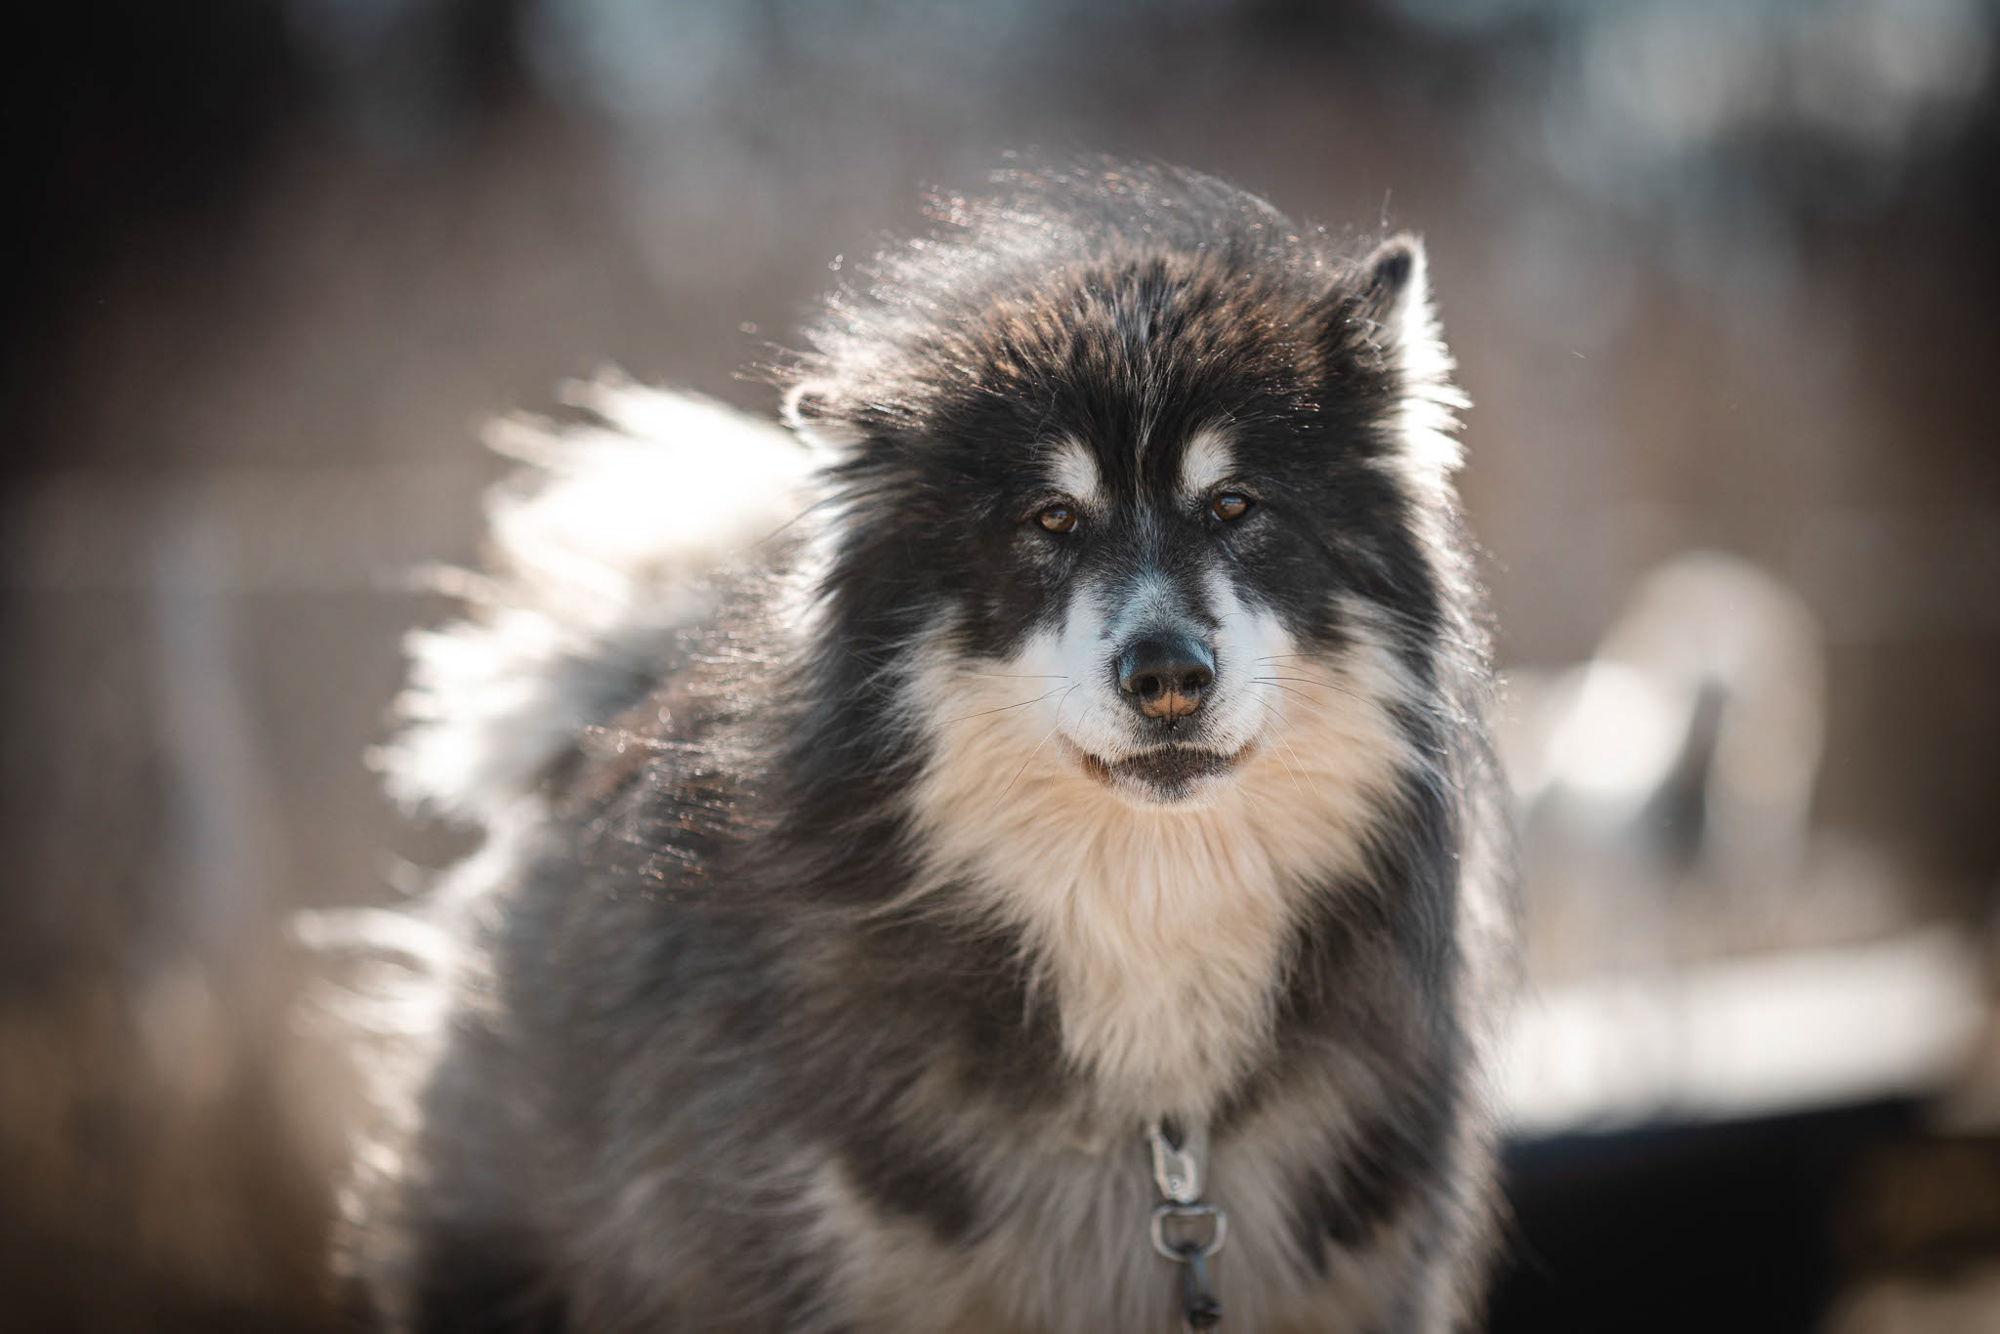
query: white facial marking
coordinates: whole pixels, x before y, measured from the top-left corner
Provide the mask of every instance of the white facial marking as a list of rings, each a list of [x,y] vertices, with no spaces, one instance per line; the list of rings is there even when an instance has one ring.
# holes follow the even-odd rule
[[[1066,438],[1052,449],[1050,461],[1051,479],[1058,489],[1086,509],[1102,509],[1104,505],[1101,478],[1094,456],[1081,442]]]
[[[1220,431],[1211,428],[1199,431],[1188,441],[1183,454],[1180,471],[1180,491],[1186,497],[1199,497],[1215,486],[1230,479],[1236,467],[1236,462],[1228,441]]]
[[[1155,572],[1128,584],[1089,583],[1076,590],[1061,630],[1035,635],[1017,657],[1018,670],[1065,683],[1060,719],[1051,708],[1045,721],[1059,738],[1080,753],[1111,764],[1160,745],[1163,739],[1128,706],[1119,689],[1114,661],[1127,644],[1150,628],[1191,627],[1211,619],[1217,628],[1206,638],[1215,658],[1217,679],[1193,725],[1175,739],[1223,754],[1234,754],[1254,742],[1264,723],[1268,700],[1250,687],[1271,670],[1267,659],[1288,652],[1291,639],[1269,610],[1244,603],[1219,565],[1208,570],[1201,606],[1190,606],[1170,579]]]

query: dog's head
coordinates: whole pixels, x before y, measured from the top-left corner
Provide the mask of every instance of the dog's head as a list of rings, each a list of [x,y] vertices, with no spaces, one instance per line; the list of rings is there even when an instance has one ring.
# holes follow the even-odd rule
[[[787,401],[793,426],[832,450],[834,548],[825,587],[844,646],[898,676],[901,721],[928,739],[975,732],[997,792],[1031,765],[1070,774],[1144,808],[1202,803],[1257,765],[1305,767],[1291,740],[1363,691],[1374,707],[1427,670],[1444,611],[1436,555],[1448,514],[1452,393],[1426,299],[1423,250],[1398,236],[1356,256],[1216,181],[1161,170],[1016,179],[1000,202],[949,204],[949,234],[883,259],[867,292],[841,300]]]

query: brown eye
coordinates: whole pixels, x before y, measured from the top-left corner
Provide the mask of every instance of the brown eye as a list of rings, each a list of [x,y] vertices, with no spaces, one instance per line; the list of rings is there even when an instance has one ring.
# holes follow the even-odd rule
[[[1077,522],[1077,515],[1074,509],[1065,505],[1051,505],[1042,510],[1039,515],[1039,521],[1044,528],[1052,532],[1067,533],[1075,527]]]
[[[1227,522],[1241,518],[1252,506],[1252,501],[1241,493],[1225,492],[1216,496],[1211,504],[1211,512],[1216,519]]]

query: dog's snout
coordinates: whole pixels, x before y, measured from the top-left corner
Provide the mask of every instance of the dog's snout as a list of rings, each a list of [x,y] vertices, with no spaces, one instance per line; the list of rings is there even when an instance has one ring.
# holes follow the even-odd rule
[[[1175,720],[1194,714],[1214,682],[1214,660],[1211,651],[1203,644],[1186,636],[1156,635],[1142,638],[1129,645],[1117,660],[1119,683],[1127,702],[1149,718]]]

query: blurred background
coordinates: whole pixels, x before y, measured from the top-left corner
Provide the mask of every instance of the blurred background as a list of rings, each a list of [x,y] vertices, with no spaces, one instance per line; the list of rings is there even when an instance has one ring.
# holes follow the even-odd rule
[[[1529,986],[1508,1055],[1510,1258],[1495,1286],[1495,1330],[1993,1331],[2000,1328],[2000,918],[2000,5],[1990,0],[991,0],[958,6],[879,0],[81,0],[17,13],[0,81],[8,177],[0,330],[0,1326],[13,1330],[331,1329],[320,1266],[351,1078],[298,999],[311,972],[289,926],[299,909],[392,903],[468,846],[462,833],[408,823],[382,800],[361,756],[384,736],[403,630],[449,609],[412,572],[476,557],[479,493],[505,470],[477,441],[492,415],[556,409],[562,382],[610,366],[768,412],[773,394],[741,369],[786,343],[843,261],[919,225],[922,187],[975,188],[1009,148],[1151,156],[1224,175],[1314,222],[1423,231],[1472,412],[1463,495],[1485,547],[1510,685],[1505,743],[1530,860]]]

